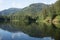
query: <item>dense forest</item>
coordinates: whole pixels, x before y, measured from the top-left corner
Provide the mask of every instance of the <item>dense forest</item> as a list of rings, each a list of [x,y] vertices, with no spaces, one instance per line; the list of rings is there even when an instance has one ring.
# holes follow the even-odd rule
[[[37,23],[44,22],[49,22],[56,23],[60,23],[60,0],[58,0],[53,4],[49,5],[41,3],[35,3],[28,6],[22,9],[18,9],[18,10],[17,12],[14,8],[15,11],[10,14],[10,13],[7,15],[3,16],[3,18],[5,18],[6,20],[6,18],[13,22],[15,21],[19,21],[21,23],[26,23],[30,22],[28,23],[35,22],[39,22]],[[1,13],[1,12],[0,11],[0,13]]]

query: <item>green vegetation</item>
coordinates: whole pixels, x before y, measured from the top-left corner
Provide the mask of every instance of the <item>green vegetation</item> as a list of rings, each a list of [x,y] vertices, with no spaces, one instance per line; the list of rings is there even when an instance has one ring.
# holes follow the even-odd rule
[[[55,20],[56,21],[60,22],[59,19],[60,20],[60,0],[59,0],[57,1],[56,2],[56,3],[49,5],[41,3],[36,3],[32,4],[29,6],[24,8],[19,11],[19,10],[16,12],[15,13],[16,10],[12,13],[7,16],[5,16],[5,20],[7,18],[11,19],[9,20],[13,22],[16,21],[21,23],[25,23],[32,22],[32,21],[40,23],[41,22],[50,22],[48,23],[52,22],[55,23],[53,21]],[[54,19],[58,19],[58,20],[56,20]],[[30,19],[30,20],[29,21],[29,19]]]
[[[59,35],[60,35],[60,0],[57,1],[55,4],[47,5],[47,4],[42,4],[42,3],[34,3],[34,4],[32,4],[31,5],[20,10],[20,9],[17,9],[18,11],[17,11],[14,9],[15,11],[12,11],[12,10],[8,12],[7,12],[8,14],[5,14],[5,15],[0,15],[0,24],[2,24],[3,22],[6,22],[6,23],[4,23],[5,25],[6,23],[8,24],[11,24],[11,26],[9,25],[11,29],[13,30],[14,28],[15,30],[23,31],[24,33],[29,34],[30,36],[32,36],[32,37],[50,37],[51,36],[52,38],[55,38],[56,40],[60,39],[59,37],[60,37]],[[9,30],[9,27],[7,26],[7,28],[5,27],[3,27]],[[3,14],[6,13],[5,12]],[[9,23],[7,23],[8,21]],[[12,13],[11,13],[12,12]],[[11,14],[10,13],[11,13]],[[1,22],[2,21],[2,22]],[[12,27],[11,27],[12,26]],[[13,28],[13,29],[12,29]]]
[[[12,20],[10,21],[14,20],[12,21],[16,20],[22,22],[28,22],[29,20],[28,21],[29,18],[27,17],[31,17],[31,19],[36,19],[34,18],[38,17],[36,21],[37,22],[51,22],[57,17],[55,16],[59,16],[60,14],[60,0],[59,0],[54,4],[48,5],[40,3],[31,4],[30,6],[24,8],[19,12],[14,13],[16,14],[11,15],[10,19]]]

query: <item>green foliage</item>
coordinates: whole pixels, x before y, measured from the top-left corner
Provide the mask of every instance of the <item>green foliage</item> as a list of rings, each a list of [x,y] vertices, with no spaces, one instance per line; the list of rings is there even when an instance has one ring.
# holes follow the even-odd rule
[[[49,6],[44,4],[38,3],[34,3],[36,4],[32,4],[29,6],[24,8],[19,12],[17,12],[10,16],[10,19],[13,20],[19,20],[21,22],[28,22],[29,21],[27,17],[29,17],[29,16],[33,19],[35,19],[37,16],[39,18],[40,13],[44,7],[45,7]]]
[[[15,21],[19,21],[23,23],[24,22],[28,22],[29,21],[27,17],[29,17],[29,15],[32,19],[36,19],[34,18],[38,17],[37,21],[45,20],[48,16],[49,18],[50,16],[51,20],[55,19],[56,16],[60,15],[60,0],[58,0],[55,4],[49,5],[44,4],[40,3],[36,3],[32,4],[29,6],[24,8],[19,11],[9,15],[6,17],[10,18],[11,22],[12,20]]]
[[[54,4],[56,11],[57,15],[60,15],[60,0],[59,0]]]

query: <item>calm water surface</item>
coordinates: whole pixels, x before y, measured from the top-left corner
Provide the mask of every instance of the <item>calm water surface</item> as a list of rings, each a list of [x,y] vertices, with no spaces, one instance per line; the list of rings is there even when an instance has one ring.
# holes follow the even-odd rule
[[[33,23],[28,25],[19,23],[18,21],[18,23],[14,22],[15,23],[0,23],[0,40],[60,40],[60,28],[57,28],[55,25],[51,24],[47,24],[43,23],[37,24]]]

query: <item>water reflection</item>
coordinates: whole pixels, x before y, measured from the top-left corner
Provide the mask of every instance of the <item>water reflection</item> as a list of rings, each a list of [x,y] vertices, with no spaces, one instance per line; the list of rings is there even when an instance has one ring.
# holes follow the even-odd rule
[[[0,29],[0,40],[50,40],[51,38],[50,37],[42,38],[37,38],[31,37],[26,34],[25,34],[22,32],[17,32],[15,33],[9,32],[5,30]]]
[[[0,27],[0,39],[3,40],[60,40],[60,28],[57,28],[54,24],[50,23],[51,24],[47,23],[42,23],[38,24],[34,23],[30,24],[31,25],[22,24],[19,22],[11,22],[9,23],[4,23],[2,24],[1,22]]]

